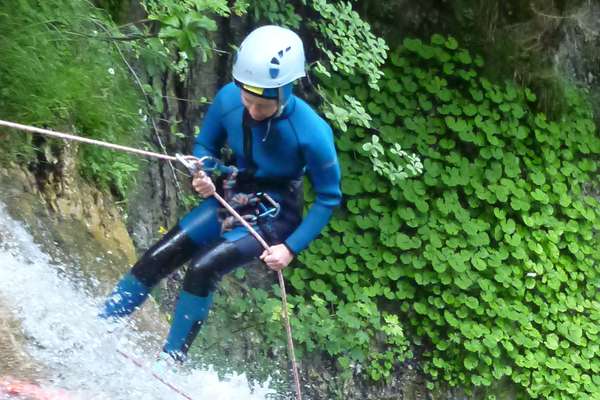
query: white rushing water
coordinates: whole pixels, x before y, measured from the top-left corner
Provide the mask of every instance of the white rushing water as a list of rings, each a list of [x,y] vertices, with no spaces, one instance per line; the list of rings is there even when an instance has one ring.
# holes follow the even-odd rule
[[[97,400],[166,399],[174,400],[186,398],[165,385],[153,376],[150,368],[155,362],[156,348],[145,349],[144,345],[155,340],[149,340],[152,334],[136,332],[128,327],[126,322],[113,323],[96,318],[102,300],[85,292],[77,282],[69,281],[61,271],[69,269],[68,265],[57,265],[35,245],[32,238],[20,223],[10,218],[0,202],[0,302],[20,323],[23,331],[16,336],[23,336],[25,343],[25,351],[44,373],[44,380],[40,384],[67,390],[73,399]],[[193,399],[228,400],[257,400],[270,398],[275,392],[266,385],[251,389],[244,375],[232,375],[221,381],[213,370],[182,370],[164,372],[160,377]],[[123,352],[145,365],[138,366],[118,352]]]

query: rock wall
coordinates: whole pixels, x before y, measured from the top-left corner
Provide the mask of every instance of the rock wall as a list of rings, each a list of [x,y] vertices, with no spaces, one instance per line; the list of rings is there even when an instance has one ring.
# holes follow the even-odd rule
[[[11,376],[17,376],[23,379],[35,380],[40,373],[35,363],[27,354],[23,349],[22,340],[14,333],[19,331],[19,323],[15,319],[13,315],[8,312],[6,307],[2,303],[2,299],[0,299],[0,355],[2,355],[2,360],[0,363],[0,377]]]
[[[61,173],[48,167],[48,176],[42,179],[25,166],[12,163],[0,167],[0,199],[11,216],[24,224],[38,246],[58,264],[71,266],[64,272],[82,285],[92,296],[103,297],[110,292],[115,283],[137,258],[136,250],[127,230],[123,211],[115,202],[111,195],[100,191],[82,180],[73,169],[66,168],[73,163],[63,154],[56,158],[65,166]],[[166,335],[167,325],[166,317],[159,314],[156,302],[149,300],[141,312],[136,314],[136,323],[143,329],[161,332],[162,336]],[[16,319],[3,313],[0,317],[0,325],[13,334],[5,336],[2,346],[14,346],[17,362],[21,364],[17,343],[19,339]],[[2,310],[0,298],[0,315]]]
[[[83,272],[95,265],[101,266],[107,277],[113,280],[136,260],[136,252],[124,222],[122,212],[111,197],[84,182],[78,176],[70,160],[73,155],[62,154],[56,168],[48,168],[47,175],[43,178],[20,165],[11,164],[0,167],[0,190],[1,198],[11,215],[28,225],[32,234],[48,253],[61,259],[69,256],[69,249],[78,249],[72,252],[73,263],[83,268]],[[68,146],[67,152],[75,151]],[[67,253],[58,250],[63,248]]]

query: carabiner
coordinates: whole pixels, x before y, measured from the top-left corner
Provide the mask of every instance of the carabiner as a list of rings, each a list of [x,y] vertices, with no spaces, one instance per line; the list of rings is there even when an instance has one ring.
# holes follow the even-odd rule
[[[274,218],[278,216],[281,208],[279,203],[274,200],[273,198],[266,193],[260,192],[255,194],[259,199],[263,199],[266,201],[259,201],[259,208],[260,212],[257,218],[267,217]],[[267,206],[263,203],[269,203],[269,206]]]
[[[200,158],[193,156],[185,156],[179,153],[178,152],[175,156],[177,160],[185,166],[188,170],[192,176],[200,170],[207,172],[219,171],[227,175],[230,175],[237,171],[237,168],[233,166],[228,166],[224,165],[222,161],[214,157],[210,156],[204,156]]]

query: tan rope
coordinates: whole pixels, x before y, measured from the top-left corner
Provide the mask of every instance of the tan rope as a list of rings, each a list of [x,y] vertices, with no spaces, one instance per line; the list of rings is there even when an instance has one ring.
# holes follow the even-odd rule
[[[121,355],[132,362],[133,364],[149,373],[157,380],[187,400],[194,400],[193,398],[182,390],[167,381],[163,379],[156,373],[150,370],[146,369],[142,363],[126,353],[118,349],[116,351]]]
[[[104,147],[118,151],[122,151],[150,157],[152,157],[172,161],[177,161],[176,157],[129,147],[83,137],[35,127],[6,121],[0,120],[0,126],[4,126],[18,130],[42,134],[48,136],[60,139],[76,141]]]
[[[283,313],[286,327],[288,346],[289,355],[292,365],[292,369],[296,392],[296,396],[297,400],[302,400],[300,380],[295,354],[291,325],[289,320],[287,298],[284,279],[281,270],[277,271],[283,308]],[[270,249],[267,243],[254,228],[235,211],[216,191],[213,195],[221,205],[237,219],[256,239],[263,247],[267,251],[270,253]]]

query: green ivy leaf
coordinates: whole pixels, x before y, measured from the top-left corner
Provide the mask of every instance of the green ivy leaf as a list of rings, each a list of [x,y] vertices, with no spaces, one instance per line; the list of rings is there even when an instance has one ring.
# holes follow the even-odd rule
[[[446,48],[450,49],[451,50],[456,50],[458,47],[458,43],[456,39],[450,36],[451,37],[448,37],[445,43]]]
[[[383,258],[386,263],[390,264],[394,264],[397,260],[397,259],[396,255],[388,251],[385,251],[383,254]]]
[[[417,303],[419,302],[415,303],[414,303],[413,307],[414,309],[418,314],[425,315],[428,313],[428,309],[426,305],[422,303]]]
[[[464,359],[464,365],[467,370],[473,370],[477,367],[479,363],[478,359],[474,356],[469,356]]]
[[[559,344],[559,340],[557,335],[553,333],[548,335],[545,342],[544,342],[546,346],[547,347],[552,350],[554,350],[558,349]]]
[[[515,231],[516,225],[514,220],[510,219],[501,222],[501,225],[504,232],[509,235],[513,234]]]

